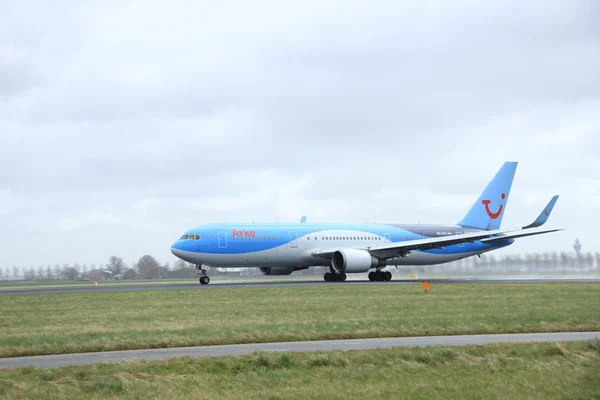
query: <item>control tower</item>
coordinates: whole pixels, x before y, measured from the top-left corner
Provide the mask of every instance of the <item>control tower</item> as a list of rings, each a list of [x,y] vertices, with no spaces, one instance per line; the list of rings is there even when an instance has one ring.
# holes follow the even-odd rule
[[[581,247],[582,247],[578,238],[577,238],[573,246],[574,249],[577,257],[579,258],[581,255]]]

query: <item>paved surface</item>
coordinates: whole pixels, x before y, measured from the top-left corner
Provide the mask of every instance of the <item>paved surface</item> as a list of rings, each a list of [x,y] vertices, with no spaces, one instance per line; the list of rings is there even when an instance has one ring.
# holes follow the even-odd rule
[[[399,347],[455,346],[497,344],[502,343],[524,343],[577,341],[595,339],[600,339],[600,332],[565,332],[559,333],[498,334],[486,335],[440,336],[338,340],[293,342],[264,343],[173,348],[89,353],[65,354],[41,356],[6,358],[0,359],[0,368],[12,368],[29,366],[43,368],[56,368],[64,366],[119,362],[129,360],[164,360],[176,357],[212,357],[245,355],[256,351],[265,352],[308,352],[334,350],[340,350],[344,351]]]
[[[187,290],[194,289],[199,290],[225,288],[258,287],[280,287],[303,286],[349,285],[367,284],[372,285],[413,284],[420,284],[422,280],[394,280],[387,282],[371,282],[367,280],[355,280],[343,282],[301,281],[295,281],[285,282],[251,282],[231,283],[231,281],[221,283],[217,282],[206,285],[202,285],[194,281],[189,284],[123,285],[119,285],[103,286],[101,283],[95,287],[91,286],[87,287],[64,287],[46,288],[16,289],[4,288],[0,289],[0,295],[65,293],[130,291],[149,290]],[[539,279],[535,278],[533,279],[428,279],[432,284],[439,283],[515,283],[550,282],[600,282],[600,279],[579,279],[545,278]]]

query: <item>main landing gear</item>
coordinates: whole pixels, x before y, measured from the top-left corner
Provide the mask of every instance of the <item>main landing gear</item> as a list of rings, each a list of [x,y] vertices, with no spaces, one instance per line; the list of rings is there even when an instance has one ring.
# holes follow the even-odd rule
[[[386,271],[376,270],[378,271],[373,271],[368,274],[369,281],[389,281],[392,279],[392,275],[390,271]]]
[[[207,284],[210,282],[210,279],[207,274],[207,269],[201,268],[204,266],[202,265],[196,265],[195,269],[199,271],[199,276],[200,274],[199,280],[200,284],[206,285]]]
[[[324,279],[326,282],[341,281],[345,281],[346,279],[346,275],[344,272],[338,273],[333,272],[328,272],[324,274]]]

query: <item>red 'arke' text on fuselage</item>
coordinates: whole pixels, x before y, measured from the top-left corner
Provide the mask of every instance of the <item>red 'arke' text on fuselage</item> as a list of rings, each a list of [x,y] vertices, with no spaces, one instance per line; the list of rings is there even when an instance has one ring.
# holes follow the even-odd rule
[[[256,237],[256,232],[252,230],[250,231],[243,229],[241,231],[235,230],[237,229],[232,229],[232,237],[242,237],[246,236],[247,237]]]

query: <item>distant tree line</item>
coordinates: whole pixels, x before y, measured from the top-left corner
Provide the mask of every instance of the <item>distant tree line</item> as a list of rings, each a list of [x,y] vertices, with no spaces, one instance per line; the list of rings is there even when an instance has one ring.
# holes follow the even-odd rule
[[[184,279],[197,277],[195,266],[182,260],[177,260],[172,266],[168,262],[163,265],[150,255],[144,255],[139,260],[128,265],[119,256],[111,256],[106,264],[101,265],[71,264],[41,266],[25,268],[0,266],[0,280],[104,280],[165,279]],[[583,253],[551,252],[549,253],[535,253],[497,256],[493,253],[483,254],[481,258],[474,256],[453,262],[434,266],[438,270],[447,269],[465,271],[509,271],[524,270],[533,272],[540,271],[565,270],[572,271],[592,271],[600,273],[600,252],[592,253]],[[322,274],[326,268],[312,268],[293,275],[303,275]],[[406,266],[402,269],[411,269],[425,271],[431,267],[426,266],[420,267]],[[212,269],[211,274],[228,273],[219,269]],[[260,274],[258,268],[250,274]]]
[[[474,256],[446,264],[446,268],[465,271],[502,271],[509,272],[513,271],[540,272],[564,271],[565,272],[591,272],[600,273],[600,252],[593,253],[589,252],[585,253],[554,252],[542,253],[534,253],[497,256],[493,252],[484,254],[480,257]],[[435,267],[443,267],[443,264]]]
[[[100,265],[93,264],[89,265],[76,263],[50,266],[52,265],[25,268],[13,267],[0,267],[0,280],[16,279],[33,280],[110,280],[133,279],[158,279],[181,278],[192,278],[198,276],[194,265],[181,260],[176,261],[172,267],[169,263],[161,264],[151,255],[144,255],[138,261],[128,265],[119,256],[111,256],[106,264]]]

